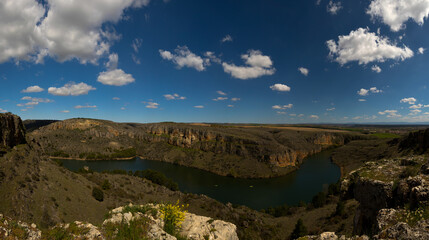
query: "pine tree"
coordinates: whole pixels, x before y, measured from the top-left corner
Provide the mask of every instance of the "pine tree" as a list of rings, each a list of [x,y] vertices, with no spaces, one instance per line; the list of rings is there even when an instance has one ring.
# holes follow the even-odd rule
[[[297,238],[305,236],[307,234],[307,230],[304,224],[302,218],[298,219],[298,220],[292,233],[290,239],[297,239]]]

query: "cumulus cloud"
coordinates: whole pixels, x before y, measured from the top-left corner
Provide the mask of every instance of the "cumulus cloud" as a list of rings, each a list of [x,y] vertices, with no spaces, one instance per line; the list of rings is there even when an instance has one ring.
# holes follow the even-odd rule
[[[370,90],[371,93],[380,93],[383,91],[376,88],[378,87],[371,87]]]
[[[369,94],[369,90],[362,88],[358,91],[357,90],[357,94],[361,96],[367,96]]]
[[[241,55],[241,57],[245,62],[246,66],[237,66],[234,64],[229,64],[225,62],[221,63],[225,72],[231,74],[232,77],[244,80],[254,78],[256,78],[267,75],[273,75],[275,72],[275,68],[271,65],[274,65],[270,57],[262,54],[262,52],[257,50],[249,50],[248,53]]]
[[[415,115],[422,112],[421,110],[417,109],[412,109],[414,110],[410,110],[410,114],[408,115]]]
[[[272,106],[272,109],[279,110],[291,109],[293,106],[293,104],[290,104],[286,105],[276,105]]]
[[[211,100],[216,101],[223,101],[229,99],[226,97],[218,97],[214,99]]]
[[[168,94],[162,95],[168,100],[183,100],[187,98],[183,96],[178,95],[180,94],[175,93],[173,94]]]
[[[384,110],[386,111],[381,111],[377,113],[381,115],[386,115],[388,117],[401,117],[401,115],[397,113],[399,111],[395,110]]]
[[[233,40],[233,39],[230,35],[226,35],[224,38],[223,37],[221,41],[222,43],[227,42],[232,42]]]
[[[331,0],[330,0],[327,6],[327,10],[330,14],[335,15],[339,12],[338,11],[342,9],[342,5],[341,2],[335,2]]]
[[[87,105],[78,105],[73,108],[77,109],[90,108],[97,108],[97,106],[95,105],[91,105],[85,104]]]
[[[417,100],[417,99],[413,97],[408,97],[410,98],[404,98],[400,100],[400,103],[407,103],[411,105],[414,105]]]
[[[305,76],[308,76],[309,72],[309,70],[308,69],[303,67],[299,67],[298,70],[299,72]]]
[[[419,48],[418,49],[418,53],[420,54],[424,54],[424,51],[427,50],[422,47],[421,47]]]
[[[221,64],[221,59],[214,54],[216,53],[209,51],[208,51],[204,53],[205,58],[204,61],[207,66],[211,65],[211,62],[218,63],[216,64]]]
[[[406,46],[399,47],[392,43],[390,41],[387,37],[380,36],[375,33],[371,32],[366,28],[359,28],[348,35],[338,36],[338,43],[333,40],[328,40],[326,43],[330,52],[329,55],[332,59],[342,65],[343,65],[349,62],[358,61],[359,64],[366,64],[372,62],[383,62],[390,59],[397,60],[404,60],[413,57],[413,51]]]
[[[377,73],[379,73],[383,70],[377,65],[373,65],[371,68],[371,70]]]
[[[35,86],[31,86],[21,91],[23,93],[35,93],[44,91],[44,89],[36,85]]]
[[[28,96],[25,96],[20,99],[23,100],[34,102],[49,103],[54,102],[53,100],[45,98],[36,98]]]
[[[146,106],[146,108],[155,109],[157,109],[159,106],[159,104],[155,102],[143,102]]]
[[[271,86],[270,85],[270,89],[272,89],[274,91],[288,92],[292,89],[288,86],[283,84],[275,84]]]
[[[429,0],[373,0],[370,4],[367,13],[374,19],[381,19],[384,24],[390,26],[391,30],[396,32],[406,27],[404,23],[411,19],[420,25],[424,25],[424,20],[428,17],[429,13]]]
[[[105,72],[101,72],[98,77],[97,81],[100,82],[105,85],[120,86],[122,86],[135,82],[135,80],[132,76],[131,74],[126,74],[123,70],[119,69],[114,69],[116,70],[110,70]]]
[[[204,71],[209,63],[206,62],[208,61],[204,61],[202,57],[198,56],[190,51],[187,46],[178,46],[175,50],[174,49],[175,53],[171,53],[170,51],[163,50],[159,50],[160,55],[163,59],[171,61],[175,64],[176,64],[177,68],[180,69],[184,67],[194,68],[198,71]]]
[[[216,92],[217,94],[225,96],[228,95],[224,92],[219,90],[219,91]]]
[[[315,115],[310,115],[309,118],[311,118],[315,120],[318,120],[319,118],[319,116]]]
[[[205,108],[204,107],[203,105],[196,105],[198,106],[194,106],[194,108],[201,109]]]
[[[97,89],[93,87],[82,82],[78,84],[72,83],[65,84],[64,86],[59,88],[53,87],[48,88],[48,92],[53,95],[60,96],[75,96],[84,95],[88,94],[90,90],[95,90]]]
[[[236,101],[240,101],[242,99],[238,98],[231,98],[231,101],[235,102]]]
[[[47,0],[47,7],[35,0],[5,0],[0,2],[0,15],[3,19],[0,23],[0,63],[13,59],[17,62],[21,60],[32,61],[39,63],[43,62],[44,57],[51,56],[61,62],[77,58],[82,63],[92,62],[96,63],[100,57],[108,52],[113,41],[119,38],[114,32],[110,32],[103,27],[106,22],[116,22],[120,20],[125,9],[131,7],[139,7],[147,5],[149,1],[135,0],[113,1],[95,0],[91,1],[81,0],[68,1],[56,0]]]

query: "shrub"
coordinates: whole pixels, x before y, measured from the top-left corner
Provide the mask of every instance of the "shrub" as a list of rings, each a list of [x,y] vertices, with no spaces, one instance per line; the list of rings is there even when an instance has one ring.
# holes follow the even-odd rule
[[[137,176],[148,179],[154,183],[165,186],[171,190],[175,191],[179,190],[178,185],[177,183],[170,179],[166,177],[163,173],[156,171],[148,169],[149,170],[137,171],[134,174],[134,176]]]
[[[336,209],[334,215],[337,216],[343,216],[345,213],[345,205],[343,201],[341,199],[337,204]]]
[[[297,239],[306,235],[307,235],[307,230],[304,224],[302,219],[298,219],[298,220],[292,233],[290,238],[293,239]]]
[[[322,192],[320,192],[315,196],[313,197],[312,202],[312,203],[315,208],[319,208],[324,206],[326,202],[326,194]]]
[[[336,183],[330,184],[328,188],[328,195],[339,195],[340,193],[340,183],[339,181]]]
[[[94,187],[92,192],[92,196],[98,201],[102,202],[104,199],[104,195],[103,191],[99,188],[98,187]]]
[[[186,207],[183,205],[179,206],[179,201],[175,204],[164,204],[160,206],[160,208],[161,216],[164,221],[164,230],[168,233],[174,235],[176,235],[178,229],[180,229],[181,225],[184,220],[186,210],[182,210]]]
[[[104,190],[108,190],[112,187],[111,186],[110,182],[106,179],[105,179],[102,185],[102,189]]]

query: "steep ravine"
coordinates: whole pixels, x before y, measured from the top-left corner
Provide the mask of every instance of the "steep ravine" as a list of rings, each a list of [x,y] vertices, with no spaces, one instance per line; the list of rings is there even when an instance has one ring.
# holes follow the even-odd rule
[[[101,159],[140,156],[148,159],[163,161],[206,170],[224,176],[228,175],[236,177],[254,178],[280,176],[292,171],[301,164],[303,159],[309,155],[317,153],[329,147],[343,145],[351,140],[365,138],[361,135],[341,132],[283,130],[267,128],[217,127],[173,123],[141,124],[113,123],[109,121],[86,119],[70,119],[45,126],[31,133],[32,137],[36,139],[46,151],[47,155],[80,159]],[[122,155],[117,153],[128,149],[128,155]]]

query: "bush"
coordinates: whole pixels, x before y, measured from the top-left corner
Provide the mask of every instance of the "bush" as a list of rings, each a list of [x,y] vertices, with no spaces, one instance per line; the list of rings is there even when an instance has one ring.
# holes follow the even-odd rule
[[[180,229],[181,225],[184,220],[186,211],[183,210],[185,206],[184,205],[180,206],[178,201],[175,205],[171,204],[161,205],[160,208],[161,216],[164,221],[164,230],[168,233],[173,235],[177,235],[177,230]]]
[[[315,196],[313,197],[312,202],[312,203],[315,208],[319,208],[324,206],[326,202],[326,194],[322,192],[320,192]]]
[[[328,188],[328,195],[339,195],[340,193],[340,181],[339,181],[336,183],[330,184]]]
[[[298,220],[292,233],[290,238],[293,239],[297,239],[306,235],[307,235],[307,230],[304,224],[302,219],[298,219]]]
[[[154,183],[165,186],[171,190],[175,191],[179,190],[178,185],[177,183],[170,179],[166,177],[163,173],[156,171],[148,169],[149,170],[137,171],[134,174],[134,176],[137,176],[148,179]]]
[[[337,216],[344,216],[345,212],[345,205],[343,201],[341,199],[337,204],[336,209],[334,215]]]
[[[104,199],[104,195],[103,191],[99,188],[98,187],[94,187],[92,192],[92,196],[98,201],[102,202]]]
[[[105,179],[102,185],[102,189],[104,190],[108,190],[112,187],[111,186],[110,182],[106,179],[106,181]]]

